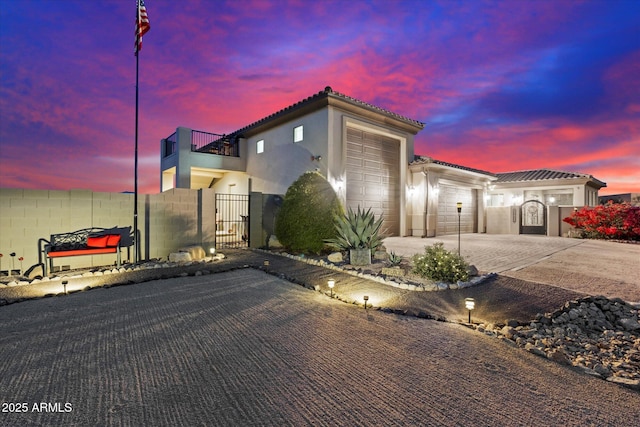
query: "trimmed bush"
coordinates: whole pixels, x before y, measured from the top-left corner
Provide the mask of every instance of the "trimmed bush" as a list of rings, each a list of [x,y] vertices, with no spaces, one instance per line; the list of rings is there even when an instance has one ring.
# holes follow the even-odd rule
[[[468,270],[468,265],[459,254],[445,250],[442,242],[437,242],[432,246],[425,246],[425,254],[417,254],[412,257],[413,268],[412,272],[424,278],[451,283],[455,283],[458,281],[467,281],[469,277]]]
[[[297,179],[288,189],[285,195],[282,206],[277,214],[275,222],[275,234],[280,243],[287,249],[293,252],[298,252],[319,254],[325,251],[325,240],[334,238],[336,234],[333,217],[343,215],[343,209],[337,196],[332,187],[322,175],[316,172],[306,172]]]

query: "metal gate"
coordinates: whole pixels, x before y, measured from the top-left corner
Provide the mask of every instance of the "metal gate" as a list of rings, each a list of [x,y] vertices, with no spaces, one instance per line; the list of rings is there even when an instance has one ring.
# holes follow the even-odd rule
[[[537,200],[529,200],[524,202],[521,206],[520,234],[537,234],[546,235],[546,206],[541,202]]]
[[[248,247],[249,243],[249,195],[231,194],[219,194],[215,193],[215,200],[216,225],[215,242],[216,249],[223,248],[237,248]]]

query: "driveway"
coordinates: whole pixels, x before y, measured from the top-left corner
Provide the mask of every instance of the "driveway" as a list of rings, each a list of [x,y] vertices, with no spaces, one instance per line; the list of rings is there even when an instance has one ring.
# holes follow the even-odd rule
[[[10,426],[39,425],[319,425],[399,425],[503,425],[632,426],[640,416],[639,393],[576,372],[455,324],[387,314],[343,303],[253,268],[212,275],[155,281],[108,289],[96,289],[59,298],[46,298],[0,307],[0,395],[4,410],[0,415],[0,424]]]
[[[460,235],[460,253],[469,263],[475,265],[481,272],[496,272],[502,275],[534,282],[552,285],[579,292],[595,295],[601,294],[610,297],[620,297],[629,302],[640,303],[640,244],[528,235],[495,235],[474,233]],[[446,249],[453,251],[458,250],[458,235],[448,235],[431,238],[407,237],[392,237],[385,239],[384,243],[388,250],[406,256],[424,252],[425,245],[431,245],[436,242],[443,242]]]

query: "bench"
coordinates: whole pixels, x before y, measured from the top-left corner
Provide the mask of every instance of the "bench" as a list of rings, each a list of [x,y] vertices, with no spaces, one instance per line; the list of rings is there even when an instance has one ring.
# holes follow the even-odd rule
[[[46,277],[47,273],[47,265],[49,265],[49,271],[53,271],[53,259],[58,258],[76,256],[108,254],[115,253],[117,256],[117,266],[120,267],[121,263],[121,248],[128,247],[133,245],[133,239],[131,231],[131,227],[97,228],[96,227],[83,229],[68,233],[52,234],[49,240],[42,238],[38,240],[38,256],[39,264],[43,266],[43,272]]]

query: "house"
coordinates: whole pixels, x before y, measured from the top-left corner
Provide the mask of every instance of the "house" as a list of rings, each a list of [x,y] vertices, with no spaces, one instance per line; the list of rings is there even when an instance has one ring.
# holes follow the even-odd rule
[[[589,175],[541,170],[496,174],[414,154],[414,136],[425,127],[422,123],[340,93],[327,86],[324,90],[227,135],[202,132],[180,127],[161,143],[161,189],[183,188],[192,189],[212,188],[216,193],[247,195],[254,192],[282,195],[303,172],[316,170],[326,177],[345,206],[371,208],[376,215],[383,215],[384,227],[389,235],[430,237],[444,234],[493,232],[498,233],[539,233],[541,229],[522,228],[521,219],[533,218],[535,212],[527,203],[533,199],[544,209],[553,206],[597,205],[597,193],[605,184]],[[531,214],[512,214],[512,205],[520,207]],[[544,223],[544,234],[559,232],[555,226],[550,228]]]
[[[410,233],[407,217],[407,188],[410,184],[407,165],[414,157],[414,136],[425,127],[423,123],[355,99],[327,88],[320,92],[228,135],[207,134],[182,128],[162,142],[161,173],[162,191],[172,188],[213,188],[216,192],[247,194],[254,191],[269,194],[284,194],[289,186],[305,171],[317,170],[327,178],[346,207],[371,207],[376,214],[384,216],[384,225],[390,235],[406,235]]]

